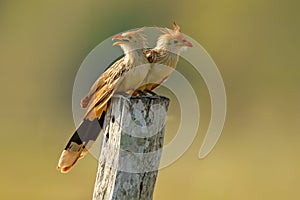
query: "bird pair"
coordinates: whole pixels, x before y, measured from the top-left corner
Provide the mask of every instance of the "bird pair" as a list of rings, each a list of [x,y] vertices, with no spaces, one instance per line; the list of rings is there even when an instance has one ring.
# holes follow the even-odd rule
[[[180,27],[174,22],[172,31],[168,29],[160,29],[164,33],[159,36],[156,47],[152,49],[148,49],[146,45],[146,39],[142,33],[143,29],[127,32],[115,36],[111,39],[116,42],[112,45],[119,45],[123,50],[125,55],[121,58],[113,63],[96,81],[91,88],[88,94],[81,100],[81,107],[87,110],[82,122],[72,136],[65,148],[60,157],[57,169],[64,173],[68,172],[74,165],[78,159],[83,158],[99,135],[103,127],[106,109],[113,94],[117,92],[125,92],[131,95],[137,95],[138,91],[145,93],[150,92],[168,79],[177,64],[180,52],[187,47],[192,47],[192,43],[188,41],[180,31]]]

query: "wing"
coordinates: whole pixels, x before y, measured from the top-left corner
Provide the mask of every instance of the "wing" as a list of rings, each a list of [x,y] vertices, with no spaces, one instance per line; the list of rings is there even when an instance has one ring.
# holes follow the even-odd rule
[[[125,62],[125,58],[123,57],[106,70],[98,79],[92,87],[90,91],[86,97],[82,100],[82,106],[87,108],[87,113],[86,111],[85,117],[87,117],[91,111],[95,111],[96,116],[93,116],[91,119],[95,117],[99,118],[101,114],[100,110],[105,106],[108,101],[112,96],[124,74],[128,71],[128,68]]]
[[[147,59],[149,63],[155,63],[157,54],[157,50],[153,49],[149,49],[145,52],[147,53],[145,54]]]
[[[81,106],[82,108],[86,108],[89,104],[90,101],[92,97],[99,88],[105,84],[105,76],[107,76],[108,75],[104,73],[106,73],[110,70],[114,70],[112,69],[115,64],[121,60],[123,60],[125,55],[124,54],[120,56],[108,65],[108,66],[103,73],[95,82],[92,86],[89,92],[81,101]]]
[[[156,49],[150,49],[146,50],[146,56],[150,64],[151,63],[156,63],[167,64],[167,60],[168,60],[170,55],[172,55],[172,53],[164,50]]]

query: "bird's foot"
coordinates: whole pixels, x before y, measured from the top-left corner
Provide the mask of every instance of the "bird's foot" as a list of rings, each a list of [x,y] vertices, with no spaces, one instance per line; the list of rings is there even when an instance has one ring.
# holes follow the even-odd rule
[[[153,96],[160,96],[154,92],[150,90],[145,90],[145,92],[151,94]]]
[[[148,94],[146,93],[141,90],[135,90],[132,94],[132,96],[145,96]]]

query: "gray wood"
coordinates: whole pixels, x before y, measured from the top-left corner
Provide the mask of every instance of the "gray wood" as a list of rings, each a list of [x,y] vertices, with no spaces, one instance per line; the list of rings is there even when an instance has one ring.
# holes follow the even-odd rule
[[[93,197],[94,200],[138,200],[140,199],[145,200],[152,199],[155,184],[163,145],[164,135],[164,127],[167,110],[169,103],[169,99],[161,96],[152,96],[130,97],[119,95],[112,97],[106,116],[104,126],[102,146],[99,158],[98,168]]]

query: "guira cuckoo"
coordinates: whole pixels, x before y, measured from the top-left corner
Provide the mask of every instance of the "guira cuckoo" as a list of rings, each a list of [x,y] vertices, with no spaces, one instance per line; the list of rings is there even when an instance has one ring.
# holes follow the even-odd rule
[[[168,79],[171,74],[176,67],[179,57],[180,53],[188,47],[193,47],[192,43],[188,41],[185,37],[180,31],[180,28],[174,21],[173,26],[173,31],[166,28],[161,30],[164,34],[160,35],[157,41],[156,47],[147,51],[146,55],[148,60],[151,64],[151,69],[147,75],[142,87],[138,89],[145,92],[150,92],[154,89],[159,86]]]
[[[111,40],[118,40],[112,45],[119,45],[123,50],[125,55],[111,65],[96,81],[91,88],[88,94],[82,99],[81,104],[82,108],[86,108],[86,112],[80,126],[76,129],[62,153],[58,163],[57,169],[63,173],[68,172],[80,158],[84,157],[102,130],[104,121],[105,113],[111,97],[117,92],[125,92],[131,94],[138,88],[140,87],[150,69],[150,66],[145,55],[146,44],[146,40],[142,33],[143,29],[127,32],[114,36]]]

